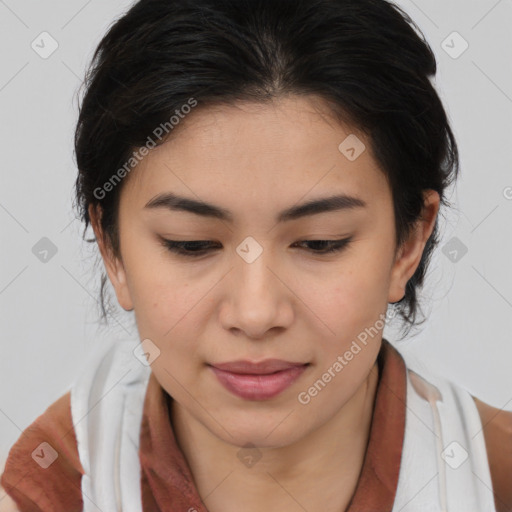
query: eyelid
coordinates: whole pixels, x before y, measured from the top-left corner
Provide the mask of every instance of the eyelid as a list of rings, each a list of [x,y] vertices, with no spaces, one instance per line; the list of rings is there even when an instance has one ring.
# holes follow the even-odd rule
[[[167,250],[179,256],[190,258],[198,258],[203,255],[210,254],[212,250],[217,248],[211,248],[211,246],[217,243],[210,240],[172,240],[160,237],[161,243]],[[349,236],[341,239],[312,239],[308,238],[297,241],[292,245],[303,244],[307,243],[311,244],[323,242],[327,247],[327,249],[321,250],[304,249],[312,255],[317,256],[331,255],[342,252],[353,241],[353,236]],[[210,246],[210,251],[206,248],[195,251],[188,251],[182,247],[192,243],[192,247],[196,246]]]

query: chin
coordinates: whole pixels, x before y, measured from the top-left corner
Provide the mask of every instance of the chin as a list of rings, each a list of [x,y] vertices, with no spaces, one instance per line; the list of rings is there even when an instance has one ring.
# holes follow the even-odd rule
[[[308,432],[303,432],[304,424],[297,424],[296,419],[293,422],[284,420],[290,412],[289,408],[284,411],[271,415],[265,414],[265,417],[258,418],[257,414],[244,413],[244,418],[237,422],[235,415],[227,414],[230,420],[225,422],[218,417],[217,419],[221,426],[216,423],[211,425],[216,436],[219,437],[227,443],[240,447],[251,445],[263,448],[275,448],[284,447],[294,443],[302,438]],[[226,424],[226,431],[221,427]]]

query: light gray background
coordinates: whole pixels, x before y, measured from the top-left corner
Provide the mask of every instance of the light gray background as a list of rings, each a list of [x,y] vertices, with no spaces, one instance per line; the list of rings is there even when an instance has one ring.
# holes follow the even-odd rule
[[[1,356],[0,361],[0,461],[25,428],[54,401],[65,393],[91,352],[110,339],[138,339],[132,316],[120,309],[110,330],[98,330],[97,296],[99,268],[94,269],[95,249],[81,240],[82,227],[72,211],[73,191],[76,170],[73,158],[72,137],[77,114],[77,94],[84,69],[106,28],[132,3],[125,0],[0,0],[0,43],[2,47],[0,73],[1,144],[0,221],[1,232],[0,267]],[[448,112],[461,151],[461,177],[451,196],[456,208],[444,219],[445,236],[432,265],[424,295],[430,298],[430,319],[421,333],[398,346],[403,353],[413,353],[428,366],[470,390],[475,395],[495,406],[512,410],[512,337],[509,329],[512,318],[512,224],[512,174],[511,170],[512,82],[511,70],[512,30],[512,0],[400,0],[400,4],[420,26],[437,55],[439,68],[436,84]],[[30,45],[45,30],[58,42],[59,48],[47,60],[40,57]],[[31,250],[42,237],[50,238],[58,252],[44,264]],[[469,251],[456,262],[444,255],[441,248],[456,236]],[[470,47],[456,59],[446,53],[441,44],[452,46],[451,53],[460,51],[461,40],[451,34],[456,30]],[[392,329],[383,334],[393,342]]]

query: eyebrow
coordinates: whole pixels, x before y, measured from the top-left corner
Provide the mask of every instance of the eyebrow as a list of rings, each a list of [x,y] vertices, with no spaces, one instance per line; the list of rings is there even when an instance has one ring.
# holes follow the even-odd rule
[[[276,222],[280,223],[322,213],[344,210],[353,210],[359,208],[363,208],[367,206],[366,202],[357,197],[343,194],[316,199],[297,205],[295,205],[280,212],[276,217]],[[230,211],[218,206],[201,201],[171,193],[164,193],[156,196],[145,205],[145,208],[152,209],[164,208],[173,211],[182,211],[192,213],[199,216],[218,219],[224,221],[233,222],[234,218]]]

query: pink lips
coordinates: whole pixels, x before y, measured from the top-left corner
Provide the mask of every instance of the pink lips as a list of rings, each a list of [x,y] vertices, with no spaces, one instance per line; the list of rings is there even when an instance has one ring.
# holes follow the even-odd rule
[[[308,365],[303,363],[294,363],[276,359],[269,359],[258,363],[254,363],[249,361],[237,361],[226,363],[221,363],[210,366],[221,384],[232,393],[244,399],[251,400],[265,400],[276,396],[287,388],[301,375]]]

